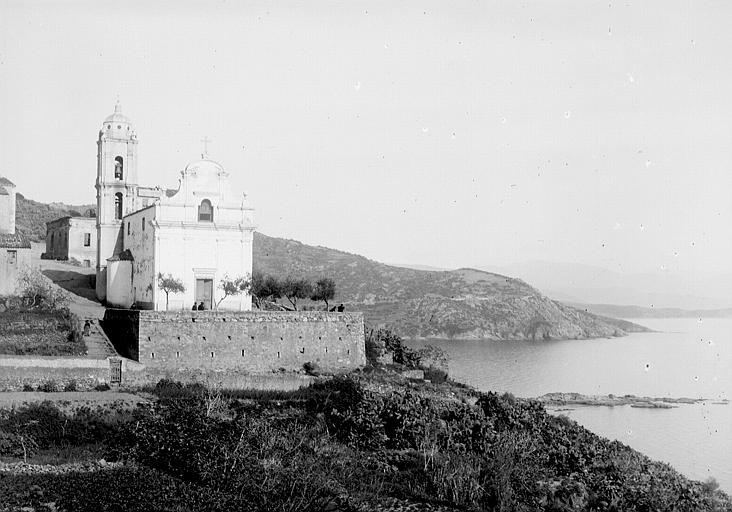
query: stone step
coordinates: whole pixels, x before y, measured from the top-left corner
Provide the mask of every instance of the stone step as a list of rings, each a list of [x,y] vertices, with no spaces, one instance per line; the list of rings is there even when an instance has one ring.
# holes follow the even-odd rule
[[[90,323],[89,335],[83,337],[86,345],[88,357],[95,358],[117,357],[118,355],[113,346],[107,337],[99,324],[98,320],[93,318],[86,318],[82,319]]]

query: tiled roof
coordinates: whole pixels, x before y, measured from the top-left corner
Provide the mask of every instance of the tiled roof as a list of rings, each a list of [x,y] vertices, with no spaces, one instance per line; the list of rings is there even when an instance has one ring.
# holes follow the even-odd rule
[[[31,247],[30,241],[24,236],[19,234],[10,234],[0,233],[0,248],[21,249],[30,249]]]
[[[0,186],[5,185],[13,187],[16,185],[8,179],[2,176],[0,176]]]

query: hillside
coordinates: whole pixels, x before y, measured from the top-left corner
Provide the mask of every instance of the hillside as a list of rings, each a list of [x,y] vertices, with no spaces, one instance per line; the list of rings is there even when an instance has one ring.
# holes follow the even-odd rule
[[[345,303],[349,309],[363,310],[370,325],[384,325],[409,338],[438,338],[516,340],[569,339],[621,336],[629,332],[647,330],[633,323],[603,317],[575,309],[548,298],[521,280],[473,269],[461,269],[450,271],[427,271],[392,266],[376,262],[361,256],[322,247],[309,246],[296,241],[277,238],[255,233],[254,246],[254,270],[279,276],[290,274],[315,278],[326,276],[334,279],[339,287],[336,301]]]
[[[324,276],[332,277],[337,283],[337,302],[343,302],[348,308],[364,311],[367,323],[374,326],[387,326],[406,338],[430,338],[516,340],[581,339],[618,336],[631,332],[648,330],[643,327],[626,321],[608,318],[574,308],[548,298],[522,280],[473,269],[461,269],[449,271],[433,271],[413,269],[382,264],[361,256],[323,247],[309,246],[296,241],[277,238],[255,233],[254,244],[254,270],[279,276],[299,275],[315,279]],[[45,222],[64,216],[75,216],[95,207],[90,205],[45,204],[17,195],[16,230],[35,241],[45,240]]]
[[[35,201],[30,199],[26,199],[21,193],[16,194],[16,232],[26,236],[32,241],[37,242],[45,241],[46,231],[46,223],[61,217],[68,216],[82,216],[89,210],[96,210],[96,205],[66,205],[62,203],[54,203],[48,204]]]

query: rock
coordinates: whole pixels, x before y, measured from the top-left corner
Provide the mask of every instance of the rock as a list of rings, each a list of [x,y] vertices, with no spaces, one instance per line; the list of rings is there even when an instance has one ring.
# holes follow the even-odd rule
[[[422,370],[417,369],[413,370],[405,370],[401,372],[401,375],[405,377],[406,378],[423,380],[424,378],[424,371]]]

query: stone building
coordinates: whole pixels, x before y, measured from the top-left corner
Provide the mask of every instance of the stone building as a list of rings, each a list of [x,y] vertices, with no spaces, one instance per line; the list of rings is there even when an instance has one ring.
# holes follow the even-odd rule
[[[70,217],[66,216],[46,223],[47,230],[46,237],[46,250],[43,257],[50,259],[75,260],[86,267],[96,266],[97,246],[96,219],[92,217]]]
[[[16,198],[15,185],[5,177],[0,176],[0,296],[14,294],[17,289],[17,279],[22,268],[30,265],[31,253],[31,245],[27,238],[15,232]]]
[[[96,288],[97,296],[111,306],[128,308],[134,305],[141,309],[187,309],[202,302],[207,309],[251,310],[251,298],[246,294],[225,298],[218,285],[225,275],[233,278],[250,275],[252,268],[253,212],[244,195],[232,192],[228,180],[228,174],[220,164],[210,159],[205,151],[201,159],[193,162],[180,172],[178,190],[166,190],[159,187],[143,187],[139,185],[137,163],[137,136],[130,119],[122,114],[118,103],[114,113],[106,118],[99,132],[97,167],[97,271]],[[183,282],[186,292],[168,296],[156,286],[158,274],[169,275]]]

